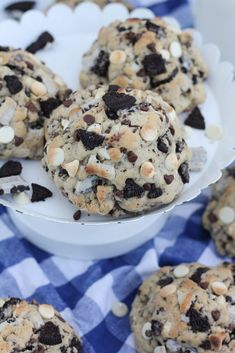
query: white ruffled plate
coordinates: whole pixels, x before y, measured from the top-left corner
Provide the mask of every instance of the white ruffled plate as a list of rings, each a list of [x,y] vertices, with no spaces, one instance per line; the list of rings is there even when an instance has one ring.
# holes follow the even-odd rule
[[[0,23],[0,44],[24,48],[46,29],[55,36],[55,43],[49,48],[42,51],[37,54],[43,60],[56,72],[61,75],[70,87],[77,89],[79,84],[78,79],[82,55],[89,47],[95,38],[100,27],[116,19],[125,19],[129,16],[133,17],[150,18],[154,17],[153,13],[146,9],[138,9],[129,14],[125,7],[119,4],[108,5],[102,12],[95,4],[85,3],[78,6],[75,11],[63,5],[57,5],[51,8],[47,15],[35,10],[25,13],[19,23],[12,20],[7,20]],[[211,143],[202,131],[193,130],[192,136],[186,140],[191,147],[203,146],[207,150],[208,160],[203,170],[198,173],[192,173],[190,184],[186,185],[180,196],[171,204],[161,208],[152,210],[149,214],[158,215],[171,210],[176,206],[192,199],[198,195],[202,189],[215,182],[221,176],[221,169],[225,168],[234,158],[233,148],[235,144],[233,134],[235,122],[235,110],[234,106],[235,96],[235,84],[233,80],[233,68],[231,64],[220,61],[220,51],[215,45],[204,45],[199,32],[193,31],[195,40],[201,49],[210,69],[209,78],[207,82],[207,101],[202,107],[202,111],[206,119],[206,124],[220,124],[223,128],[223,137],[220,141]],[[65,198],[61,196],[41,166],[40,162],[28,161],[22,161],[23,167],[23,178],[30,183],[34,182],[45,186],[53,191],[53,197],[45,202],[30,204],[23,206],[19,206],[14,203],[11,197],[1,197],[0,201],[3,205],[19,211],[25,214],[65,223],[73,222],[73,215],[76,209]],[[120,222],[109,217],[91,216],[84,214],[81,220],[82,224],[98,224],[102,225],[114,222]],[[146,216],[124,218],[122,222],[130,222]],[[179,26],[174,19],[166,18],[172,25]]]

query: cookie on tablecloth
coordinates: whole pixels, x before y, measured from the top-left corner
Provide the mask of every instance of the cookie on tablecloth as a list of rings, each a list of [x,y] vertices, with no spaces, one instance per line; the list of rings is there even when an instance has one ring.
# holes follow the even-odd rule
[[[234,277],[235,271],[234,266],[227,264],[223,264],[219,266],[210,268],[196,263],[190,264],[183,264],[176,267],[163,267],[142,284],[134,301],[131,314],[131,323],[138,353],[207,353],[218,352],[229,353],[234,351],[235,347],[234,331],[235,309],[235,292]]]
[[[96,40],[88,51],[84,54],[80,79],[82,86],[85,88],[91,84],[106,83],[110,83],[125,87],[129,86],[134,88],[146,90],[150,89],[160,94],[162,98],[175,108],[178,113],[192,108],[205,100],[205,90],[203,82],[207,75],[207,68],[198,49],[193,43],[193,39],[190,33],[186,31],[183,32],[172,27],[163,20],[159,18],[149,20],[137,19],[128,19],[123,22],[117,21],[112,23],[108,26],[101,29]]]
[[[212,198],[209,203],[207,207],[203,216],[203,224],[205,228],[209,231],[214,242],[217,250],[221,255],[226,255],[231,257],[235,257],[235,166],[232,169],[224,171],[223,177],[213,186],[212,193]]]
[[[44,121],[49,117],[51,113],[61,102],[61,98],[66,91],[66,87],[60,78],[56,75],[37,58],[28,52],[21,50],[17,50],[6,47],[0,47],[0,159],[6,159],[12,157],[37,159],[42,156],[44,141]]]
[[[188,163],[190,152],[183,138],[183,133],[177,116],[173,108],[163,101],[159,95],[153,92],[128,89],[112,86],[107,87],[103,86],[97,89],[91,87],[89,91],[73,93],[52,115],[47,127],[48,140],[43,161],[44,166],[54,181],[58,189],[76,206],[91,213],[112,214],[118,209],[127,212],[137,213],[170,203],[179,195],[185,183],[189,182]],[[80,102],[90,95],[82,106]]]
[[[83,353],[81,339],[77,336],[72,328],[51,305],[45,304],[41,305],[35,302],[29,303],[23,300],[16,298],[10,298],[6,299],[0,299],[0,352],[5,353],[19,352],[32,353],[30,352],[39,353]]]

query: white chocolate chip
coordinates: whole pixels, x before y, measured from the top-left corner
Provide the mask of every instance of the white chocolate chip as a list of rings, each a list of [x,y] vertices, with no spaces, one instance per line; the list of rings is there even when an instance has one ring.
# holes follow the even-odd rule
[[[76,176],[79,166],[79,162],[78,160],[74,160],[74,161],[67,163],[62,164],[62,167],[68,172],[69,176],[73,178],[74,177]]]
[[[64,130],[69,126],[69,120],[67,119],[62,119],[61,124]]]
[[[0,128],[0,143],[6,144],[11,142],[14,138],[15,137],[15,133],[13,128],[9,126],[5,126]]]
[[[43,305],[39,305],[39,312],[44,319],[52,319],[54,317],[55,313],[54,309],[51,305],[47,304],[41,304]]]
[[[183,265],[181,265],[177,266],[174,270],[174,272],[173,272],[175,277],[178,278],[185,277],[189,272],[189,268],[187,266]]]
[[[9,125],[14,116],[16,111],[17,105],[15,101],[9,97],[6,97],[4,102],[1,104],[0,109],[0,123],[3,125]]]
[[[116,316],[121,318],[122,317],[126,316],[128,312],[128,307],[125,303],[119,302],[117,302],[112,305],[112,313]]]
[[[178,162],[177,155],[174,153],[169,154],[166,158],[165,162],[165,166],[169,171],[173,171],[177,169],[178,169],[179,165],[179,160]]]
[[[142,334],[143,338],[147,340],[151,339],[152,334],[151,333],[152,326],[150,322],[146,322],[143,327],[142,330]]]
[[[170,51],[171,55],[175,58],[180,58],[182,55],[182,49],[180,43],[176,41],[173,41],[170,46]]]
[[[123,64],[126,60],[126,53],[124,51],[120,50],[116,50],[114,51],[110,54],[110,58],[109,58],[111,63],[114,64]]]
[[[155,174],[155,170],[154,166],[151,162],[148,161],[144,162],[141,166],[140,171],[140,175],[144,178],[149,179],[153,178],[153,177]]]
[[[206,134],[208,138],[212,141],[216,141],[221,139],[223,135],[223,132],[220,126],[211,124],[212,125],[208,125],[206,129]]]
[[[168,111],[167,115],[170,121],[171,122],[175,122],[175,121],[177,117],[175,110],[172,108]]]
[[[177,292],[177,297],[179,305],[181,305],[184,301],[186,297],[186,294],[183,292],[179,290]]]
[[[63,149],[59,148],[50,148],[48,152],[48,163],[53,166],[57,166],[61,165],[64,161],[64,153]]]
[[[225,224],[230,224],[234,222],[235,218],[235,212],[233,208],[229,207],[226,206],[226,207],[221,208],[218,214],[220,220]]]
[[[167,297],[174,294],[176,291],[176,286],[174,284],[170,284],[160,289],[160,293],[159,291],[160,296],[165,297]]]
[[[159,346],[154,349],[154,353],[167,353],[165,346]]]
[[[108,149],[102,148],[100,149],[99,149],[98,153],[99,157],[103,160],[110,160],[110,156],[107,150]]]
[[[17,193],[13,195],[13,199],[16,204],[21,205],[25,205],[30,203],[30,199],[28,195],[24,192],[19,192],[21,193]]]
[[[30,91],[31,90],[33,94],[39,97],[44,96],[46,93],[47,95],[47,90],[46,86],[42,83],[38,81],[34,80],[34,83],[33,81],[30,87]]]
[[[164,325],[162,332],[162,333],[166,338],[169,334],[172,326],[171,322],[167,321]]]
[[[170,54],[168,50],[162,49],[160,52],[161,55],[164,60],[168,61],[170,58]]]
[[[223,282],[216,281],[211,284],[211,285],[213,292],[218,295],[222,295],[226,294],[228,290],[226,286]]]
[[[145,123],[141,129],[140,134],[143,139],[148,142],[153,141],[158,137],[158,132],[157,128],[152,126],[153,125],[146,124]]]

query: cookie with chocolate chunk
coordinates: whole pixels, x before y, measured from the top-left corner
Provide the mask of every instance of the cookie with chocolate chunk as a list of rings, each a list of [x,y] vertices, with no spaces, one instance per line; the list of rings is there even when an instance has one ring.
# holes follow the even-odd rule
[[[231,257],[235,257],[235,166],[232,168],[224,171],[223,177],[216,183],[212,190],[212,197],[208,204],[203,216],[203,224],[206,230],[208,230],[212,238],[215,243],[216,248],[220,255],[225,255]]]
[[[160,269],[142,284],[133,303],[131,314],[131,324],[136,344],[137,351],[140,353],[205,353],[219,352],[228,353],[233,351],[235,346],[234,331],[234,322],[235,318],[234,301],[235,290],[234,275],[234,265],[222,264],[216,267],[209,267],[196,263],[191,264],[184,264],[174,267],[164,267]]]
[[[45,304],[39,304],[35,302],[30,303],[17,298],[0,299],[0,323],[1,327],[0,342],[0,352],[5,353],[17,352],[58,353],[64,352],[71,353],[83,353],[81,339],[77,336],[72,328],[51,305]]]
[[[42,153],[44,142],[44,121],[49,118],[50,114],[60,103],[66,88],[62,80],[33,55],[23,50],[17,50],[5,47],[0,49],[0,146],[0,159],[5,159],[13,157],[37,159],[42,157]]]
[[[81,85],[85,88],[91,84],[106,83],[118,84],[123,87],[131,87],[136,89],[151,90],[160,94],[164,100],[174,107],[177,112],[189,110],[201,103],[205,101],[205,90],[203,82],[207,76],[207,67],[204,62],[198,48],[194,45],[192,35],[186,31],[181,31],[172,27],[162,19],[155,18],[150,20],[138,19],[129,19],[122,22],[118,21],[112,23],[108,26],[101,29],[96,40],[88,51],[84,54],[83,59],[82,70],[80,76]]]
[[[92,213],[117,215],[121,213],[138,213],[170,203],[179,195],[185,183],[189,182],[188,160],[190,155],[189,150],[183,138],[182,130],[176,113],[173,108],[156,93],[149,91],[144,92],[136,89],[126,89],[115,86],[102,86],[98,88],[91,87],[87,90],[74,93],[58,108],[54,112],[47,125],[47,143],[43,163],[59,190],[78,208]]]

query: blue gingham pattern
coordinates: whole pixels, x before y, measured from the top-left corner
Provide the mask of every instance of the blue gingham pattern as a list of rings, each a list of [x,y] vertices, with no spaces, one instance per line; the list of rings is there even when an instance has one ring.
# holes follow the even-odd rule
[[[11,222],[5,208],[0,205],[0,297],[12,296],[52,303],[75,328],[82,335],[85,353],[135,353],[133,338],[131,334],[128,316],[120,319],[114,316],[111,311],[112,304],[118,301],[125,302],[130,307],[139,285],[160,266],[167,265],[175,265],[179,263],[197,261],[210,265],[218,263],[222,260],[217,255],[207,233],[201,226],[201,217],[207,201],[207,196],[203,194],[192,202],[179,206],[170,216],[162,231],[152,240],[135,250],[123,256],[112,259],[93,262],[83,262],[55,257],[37,248],[24,239]],[[184,27],[193,24],[186,0],[153,1],[149,0],[134,0],[135,6],[149,6],[157,15],[174,14]]]
[[[82,335],[85,353],[135,353],[133,338],[131,334],[128,316],[120,319],[114,316],[111,311],[112,304],[118,301],[124,302],[130,308],[137,289],[144,279],[154,272],[159,266],[168,265],[174,265],[184,262],[198,261],[208,265],[214,265],[222,260],[216,253],[208,234],[201,226],[201,217],[207,202],[207,196],[203,194],[196,199],[179,207],[171,214],[161,232],[152,240],[135,250],[123,256],[107,260],[93,262],[89,261],[83,262],[56,257],[49,254],[37,248],[24,239],[17,229],[12,224],[5,208],[0,206],[0,297],[13,296],[26,298],[30,300],[35,299],[41,302],[52,303],[75,328]]]

